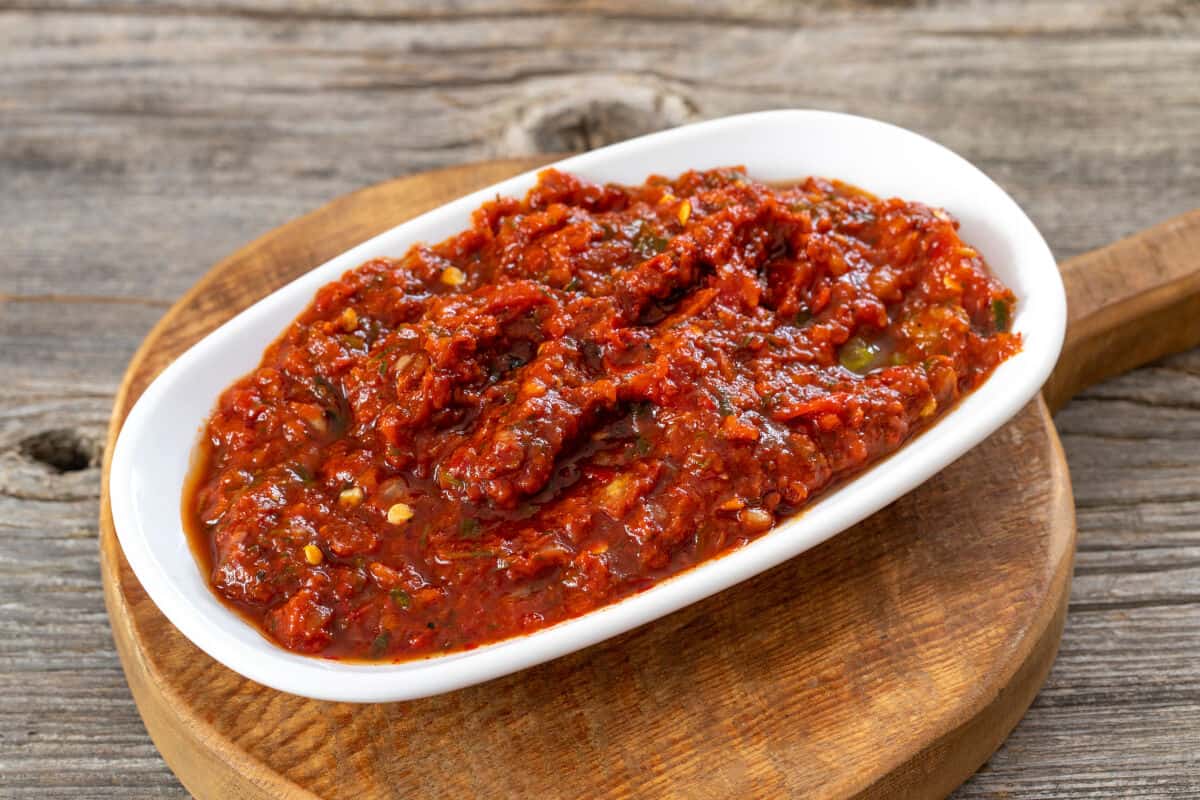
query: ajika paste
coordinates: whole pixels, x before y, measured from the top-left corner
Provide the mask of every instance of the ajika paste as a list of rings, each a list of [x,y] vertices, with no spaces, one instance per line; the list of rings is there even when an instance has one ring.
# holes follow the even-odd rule
[[[265,353],[259,368],[223,392],[207,426],[183,511],[213,590],[287,649],[329,657],[397,660],[472,647],[532,631],[603,606],[759,537],[831,484],[892,453],[1020,348],[1019,337],[1007,331],[1014,300],[944,211],[897,199],[882,200],[840,182],[815,179],[784,187],[759,184],[736,168],[650,178],[641,186],[597,185],[547,170],[524,200],[498,198],[475,211],[470,229],[439,244],[415,247],[400,259],[373,259],[328,285]]]

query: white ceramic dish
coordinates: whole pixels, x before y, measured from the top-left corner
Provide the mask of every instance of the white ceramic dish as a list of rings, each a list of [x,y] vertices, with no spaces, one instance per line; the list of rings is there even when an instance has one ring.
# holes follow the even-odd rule
[[[233,670],[276,689],[319,699],[360,702],[395,701],[422,697],[478,683],[564,655],[656,619],[768,569],[833,536],[906,493],[958,458],[1013,416],[1038,391],[1058,358],[1065,327],[1065,297],[1054,258],[1032,222],[1000,187],[960,156],[917,134],[874,120],[820,111],[782,110],[717,119],[639,138],[558,162],[557,167],[591,180],[639,183],[650,173],[673,175],[689,169],[742,164],[756,180],[783,180],[815,174],[843,179],[880,195],[894,195],[946,208],[962,222],[962,238],[982,252],[993,270],[1019,296],[1012,327],[1024,337],[1024,350],[1001,366],[982,387],[895,456],[811,504],[805,512],[748,545],[608,607],[534,633],[470,651],[399,664],[348,664],[293,654],[273,644],[214,598],[191,553],[181,523],[181,492],[199,429],[222,389],[258,364],[263,350],[310,301],[317,288],[373,256],[400,256],[416,241],[436,242],[466,227],[471,210],[495,195],[522,195],[536,180],[533,171],[484,189],[403,224],[356,247],[275,292],[219,328],[176,360],[152,383],[128,415],[114,450],[110,482],[113,517],[122,548],[142,585],[163,613],[197,646]]]

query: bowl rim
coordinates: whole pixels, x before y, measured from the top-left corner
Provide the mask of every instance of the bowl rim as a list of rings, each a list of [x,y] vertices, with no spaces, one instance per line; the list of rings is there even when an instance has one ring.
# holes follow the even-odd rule
[[[554,162],[486,187],[404,222],[348,250],[267,295],[201,339],[165,368],[142,393],[122,423],[110,464],[108,487],[114,528],[127,561],[154,604],[191,641],[210,656],[245,677],[275,689],[320,700],[362,702],[407,700],[450,691],[505,675],[595,644],[672,612],[762,572],[832,537],[909,491],[991,434],[1037,394],[1057,360],[1067,322],[1065,298],[1055,259],[1035,226],[1007,193],[980,170],[944,146],[912,131],[870,118],[828,111],[784,109],[723,117],[650,134]],[[291,653],[273,642],[215,598],[202,575],[209,602],[185,590],[151,544],[151,537],[176,535],[195,573],[200,574],[179,520],[170,532],[145,517],[144,491],[154,478],[139,467],[138,452],[150,446],[149,431],[160,416],[171,413],[161,405],[188,372],[254,326],[256,320],[287,307],[289,320],[308,304],[317,288],[372,256],[381,243],[391,239],[429,240],[407,232],[448,226],[451,232],[462,228],[471,211],[496,194],[522,195],[543,168],[577,173],[673,148],[680,150],[749,127],[759,131],[796,125],[826,127],[832,134],[854,129],[894,140],[901,154],[924,150],[970,177],[988,196],[1000,221],[989,219],[1030,262],[1013,267],[1038,290],[1020,296],[1012,327],[1024,335],[1024,348],[929,430],[836,489],[823,493],[801,513],[745,546],[709,560],[617,602],[540,630],[469,650],[396,663],[345,662]],[[905,458],[914,447],[926,456],[910,469],[883,468]],[[284,328],[280,325],[265,341],[250,348],[257,364],[263,349]],[[882,475],[887,477],[868,490],[863,477]],[[208,410],[229,381],[223,381],[209,398]],[[847,489],[857,486],[856,502],[845,501]]]

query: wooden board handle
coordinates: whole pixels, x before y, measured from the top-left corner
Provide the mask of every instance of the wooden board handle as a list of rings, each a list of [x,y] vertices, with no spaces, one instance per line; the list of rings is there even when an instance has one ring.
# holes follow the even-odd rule
[[[1200,208],[1096,251],[1072,258],[1060,265],[1068,303],[1068,323],[1063,351],[1056,367],[1042,392],[1051,410],[1056,411],[1073,396],[1090,385],[1165,356],[1200,344]]]

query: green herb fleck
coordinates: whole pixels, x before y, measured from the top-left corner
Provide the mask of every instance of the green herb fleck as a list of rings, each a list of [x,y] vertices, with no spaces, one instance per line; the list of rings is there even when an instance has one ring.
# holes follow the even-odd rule
[[[567,291],[574,291],[582,287],[582,283],[577,276],[572,276],[568,283],[563,287]]]
[[[382,655],[386,650],[390,641],[390,634],[386,631],[376,636],[372,643],[370,650],[370,657],[376,658]]]
[[[648,455],[651,449],[651,444],[647,438],[639,435],[636,440],[636,450],[639,455],[644,456]]]
[[[442,467],[439,466],[435,468],[434,479],[437,484],[443,488],[461,488],[465,485],[465,481]]]
[[[462,538],[471,539],[477,539],[481,534],[480,525],[477,519],[471,518],[461,520],[459,532]]]
[[[411,598],[409,594],[403,590],[396,587],[389,592],[391,599],[399,608],[408,609],[411,605]]]
[[[724,392],[718,389],[713,391],[717,399],[718,409],[720,414],[723,418],[733,414],[734,410],[728,398]]]
[[[638,251],[647,257],[659,254],[665,250],[669,240],[665,237],[657,236],[648,236],[643,239]]]
[[[806,309],[802,309],[794,316],[794,325],[798,327],[806,324],[814,318],[811,312]]]
[[[994,299],[991,305],[995,329],[999,332],[1004,332],[1008,331],[1010,323],[1010,307],[1007,301],[999,299]]]

